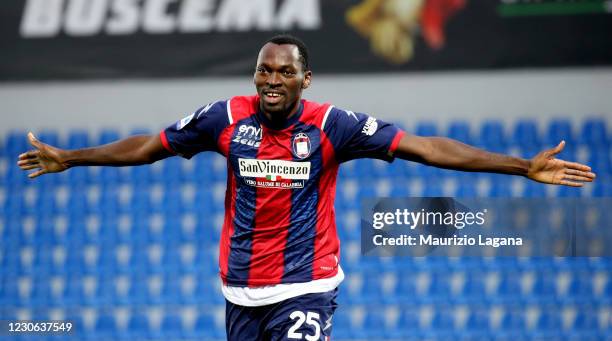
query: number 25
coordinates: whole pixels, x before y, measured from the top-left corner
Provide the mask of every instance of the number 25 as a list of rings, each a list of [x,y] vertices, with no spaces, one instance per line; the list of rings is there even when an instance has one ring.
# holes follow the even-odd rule
[[[314,341],[319,340],[321,331],[321,329],[319,321],[320,317],[318,313],[313,312],[309,312],[305,315],[303,311],[295,311],[290,314],[289,318],[292,320],[298,319],[297,320],[294,325],[289,329],[287,337],[291,339],[300,339],[300,340],[304,338],[309,341]],[[314,326],[315,330],[315,335],[306,335],[304,336],[300,333],[296,332],[304,323],[305,321],[307,325]]]

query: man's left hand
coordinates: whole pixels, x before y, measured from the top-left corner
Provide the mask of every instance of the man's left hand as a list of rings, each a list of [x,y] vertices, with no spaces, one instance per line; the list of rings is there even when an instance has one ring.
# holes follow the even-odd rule
[[[533,180],[544,183],[570,186],[575,187],[582,187],[585,182],[592,182],[596,177],[595,173],[591,172],[591,168],[586,165],[574,162],[570,162],[555,158],[556,155],[562,151],[565,145],[565,141],[561,141],[555,148],[543,151],[538,154],[530,160],[530,165],[528,170],[527,177]]]

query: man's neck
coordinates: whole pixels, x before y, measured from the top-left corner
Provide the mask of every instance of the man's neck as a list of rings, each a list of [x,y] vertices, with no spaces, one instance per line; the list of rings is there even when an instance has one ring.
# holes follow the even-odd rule
[[[260,105],[260,109],[261,111],[267,119],[271,122],[282,124],[283,123],[292,117],[296,114],[299,108],[299,105],[300,101],[298,100],[289,110],[282,112],[278,112],[273,114],[268,112],[263,109],[263,105],[261,103]]]

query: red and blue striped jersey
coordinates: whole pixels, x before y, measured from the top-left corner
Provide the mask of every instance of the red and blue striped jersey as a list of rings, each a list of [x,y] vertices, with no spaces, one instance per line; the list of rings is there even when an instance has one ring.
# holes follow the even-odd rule
[[[337,109],[330,105],[301,100],[298,111],[280,126],[272,124],[259,110],[259,96],[243,96],[209,104],[161,132],[162,143],[169,151],[187,158],[203,151],[215,151],[226,157],[228,172],[224,220],[220,245],[219,265],[221,278],[226,285],[256,287],[286,283],[300,283],[334,276],[337,272],[340,253],[335,221],[334,206],[336,180],[339,164],[352,159],[366,157],[390,161],[403,133],[397,127],[364,114]]]

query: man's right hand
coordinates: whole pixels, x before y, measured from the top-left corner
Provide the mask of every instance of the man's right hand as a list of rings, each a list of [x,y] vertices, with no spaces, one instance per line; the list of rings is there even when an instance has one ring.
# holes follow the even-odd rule
[[[28,136],[29,143],[36,149],[31,150],[20,155],[19,156],[18,166],[23,170],[37,169],[38,170],[28,175],[29,178],[34,178],[43,174],[60,172],[65,170],[69,167],[63,163],[61,155],[63,150],[38,141],[33,133],[29,131]]]

